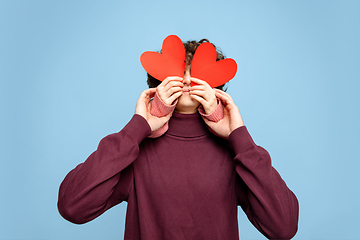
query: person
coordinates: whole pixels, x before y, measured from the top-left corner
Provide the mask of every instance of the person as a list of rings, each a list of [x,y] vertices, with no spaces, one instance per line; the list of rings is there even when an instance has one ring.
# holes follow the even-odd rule
[[[187,57],[184,77],[170,76],[161,82],[148,75],[149,89],[143,91],[136,104],[135,113],[132,118],[121,131],[109,135],[102,139],[97,148],[86,160],[68,173],[59,188],[58,209],[61,215],[69,221],[78,224],[85,223],[94,219],[112,207],[124,201],[128,202],[126,216],[124,239],[144,239],[148,240],[169,239],[239,239],[237,212],[239,205],[254,226],[268,239],[291,239],[297,232],[299,208],[298,200],[272,165],[270,156],[265,149],[255,144],[244,124],[238,108],[229,94],[220,89],[212,88],[203,80],[191,77],[191,58],[197,48],[203,41],[191,41],[184,43]],[[218,60],[225,58],[218,50]],[[191,87],[191,82],[198,84]]]

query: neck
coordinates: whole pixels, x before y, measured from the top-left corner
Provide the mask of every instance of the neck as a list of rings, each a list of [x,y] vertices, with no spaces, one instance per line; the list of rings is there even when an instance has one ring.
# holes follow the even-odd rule
[[[184,114],[176,112],[175,112],[170,119],[169,124],[169,128],[167,132],[167,134],[168,134],[181,137],[196,137],[208,134],[209,132],[208,128],[204,121],[199,113],[188,114]]]
[[[189,109],[191,108],[187,109],[179,109],[175,108],[175,112],[183,114],[193,114],[197,112],[197,109]]]

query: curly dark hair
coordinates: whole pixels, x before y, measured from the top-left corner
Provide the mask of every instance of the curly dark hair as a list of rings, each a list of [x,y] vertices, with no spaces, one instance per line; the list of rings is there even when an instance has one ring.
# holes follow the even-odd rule
[[[205,42],[211,42],[207,39],[202,39],[199,41],[188,41],[184,43],[184,46],[186,54],[186,64],[190,65],[192,61],[193,56],[196,50],[199,45]],[[149,87],[150,88],[154,88],[158,86],[161,82],[161,81],[153,77],[149,74],[147,74],[147,83]],[[224,54],[212,43],[211,44],[215,47],[217,54],[217,58],[216,60],[218,61],[226,58]],[[215,88],[217,88],[223,90],[223,88],[225,84],[222,85]]]

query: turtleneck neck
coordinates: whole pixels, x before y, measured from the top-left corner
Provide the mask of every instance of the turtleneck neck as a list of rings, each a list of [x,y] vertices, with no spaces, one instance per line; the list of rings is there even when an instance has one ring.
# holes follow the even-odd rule
[[[201,116],[197,111],[197,113],[189,114],[183,114],[175,112],[174,112],[172,116],[169,121],[169,128],[167,132],[167,134],[168,134],[181,137],[196,137],[208,134],[209,132],[208,128]]]

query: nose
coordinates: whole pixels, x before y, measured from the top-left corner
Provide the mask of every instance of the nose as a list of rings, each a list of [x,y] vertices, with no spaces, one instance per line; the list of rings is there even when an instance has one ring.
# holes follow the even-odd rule
[[[183,81],[184,85],[190,85],[191,84],[190,75],[190,71],[188,70],[186,70],[184,74]]]

